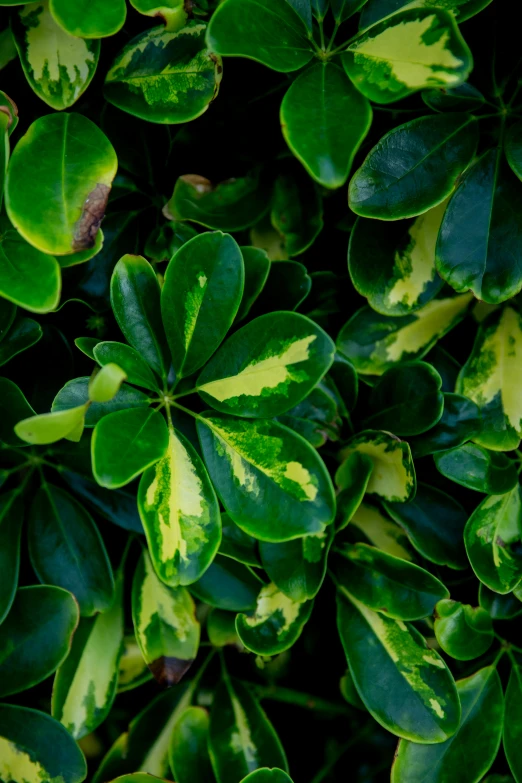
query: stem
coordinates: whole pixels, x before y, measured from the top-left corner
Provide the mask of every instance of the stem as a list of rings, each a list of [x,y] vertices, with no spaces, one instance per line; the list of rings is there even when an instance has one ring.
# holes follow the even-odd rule
[[[168,405],[166,406],[169,413],[168,415],[170,416],[170,405],[179,409],[193,417],[197,419],[203,420],[203,417],[187,408],[174,401],[173,401]]]
[[[194,386],[192,389],[186,390],[175,395],[173,395],[172,399],[175,400],[182,397],[187,396],[191,394],[197,393],[197,390]]]
[[[333,32],[327,47],[326,50],[327,53],[330,52],[340,26],[340,22],[336,20]]]
[[[325,52],[325,42],[324,29],[323,24],[324,20],[322,18],[318,20],[319,31],[320,35],[320,47],[321,51]]]
[[[292,704],[311,711],[329,714],[332,716],[340,716],[353,717],[353,713],[349,707],[317,697],[311,694],[301,692],[293,689],[277,686],[267,686],[248,683],[260,700],[267,699],[283,703]]]

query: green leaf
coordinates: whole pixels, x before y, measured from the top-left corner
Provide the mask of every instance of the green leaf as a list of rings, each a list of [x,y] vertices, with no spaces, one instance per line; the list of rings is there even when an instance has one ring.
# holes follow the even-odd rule
[[[131,4],[138,12],[147,16],[160,17],[165,21],[167,30],[176,30],[184,26],[187,18],[187,9],[186,11],[184,0],[131,0]]]
[[[0,624],[5,620],[14,600],[18,582],[20,563],[20,551],[23,516],[23,507],[19,492],[14,489],[0,496],[0,572],[2,576],[0,583]]]
[[[35,344],[42,338],[43,334],[42,328],[37,322],[32,319],[23,317],[18,315],[10,327],[8,332],[2,338],[0,344],[0,366],[4,365],[20,353],[26,350]]]
[[[142,533],[143,529],[139,516],[135,496],[122,490],[106,490],[98,485],[93,479],[68,470],[62,467],[60,475],[76,495],[87,501],[95,511],[111,522],[126,530]]]
[[[442,783],[450,780],[455,783],[479,783],[492,764],[498,752],[502,733],[504,704],[500,678],[495,668],[492,666],[481,669],[470,677],[457,681],[457,688],[462,707],[462,719],[457,732],[445,742],[435,745],[421,745],[410,742],[400,741],[391,776],[392,783],[417,783],[421,780],[426,783]]]
[[[323,213],[322,196],[316,184],[312,182],[302,170],[294,167],[289,167],[280,172],[274,184],[270,214],[271,224],[282,235],[285,251],[289,257],[301,254],[312,245],[323,227]]]
[[[339,531],[346,527],[359,507],[367,490],[369,481],[375,464],[369,455],[355,450],[345,459],[337,470],[335,476],[336,485],[340,490],[337,497],[337,527]]]
[[[238,614],[236,621],[236,630],[241,641],[247,649],[259,655],[266,656],[276,655],[292,647],[301,634],[303,629],[311,614],[313,606],[313,601],[296,602],[279,590],[275,584],[271,583],[262,588],[257,598],[256,608],[252,616]]]
[[[15,305],[3,298],[0,298],[0,342],[5,338],[15,319],[17,312],[17,308]]]
[[[506,757],[508,761],[510,769],[517,783],[522,780],[522,758],[521,749],[522,727],[521,705],[522,701],[522,674],[520,666],[513,664],[508,684],[505,695],[505,713],[503,731],[503,745]]]
[[[133,348],[123,343],[112,341],[101,341],[95,340],[92,350],[92,356],[102,367],[114,363],[120,367],[126,375],[126,380],[130,383],[140,386],[149,390],[158,391],[158,382],[149,367],[138,352]],[[90,339],[88,338],[78,338],[81,339]]]
[[[207,33],[207,44],[211,50],[225,56],[244,56],[258,61],[272,69],[284,73],[298,70],[307,64],[313,58],[313,48],[309,41],[306,27],[300,16],[289,3],[276,0],[263,0],[262,5],[255,0],[224,0],[213,14]]]
[[[475,402],[460,394],[444,393],[444,408],[442,416],[438,423],[429,431],[419,436],[409,439],[409,443],[414,458],[418,458],[450,449],[477,437],[482,430],[482,421],[480,409]]]
[[[209,738],[209,747],[212,764],[217,783],[236,783],[249,773],[261,767],[274,766],[287,769],[286,757],[275,730],[257,701],[240,681],[230,679],[227,675],[218,687],[215,695],[210,717]]]
[[[315,448],[321,448],[329,439],[333,441],[338,440],[341,426],[341,421],[334,394],[328,387],[326,379],[313,389],[307,397],[283,415],[278,417],[278,421],[296,432],[303,437]]]
[[[16,783],[36,783],[36,781],[61,780],[65,783],[80,783],[86,778],[87,770],[85,759],[81,750],[62,725],[45,713],[30,708],[7,704],[0,704],[0,779]]]
[[[222,514],[221,518],[222,522],[222,538],[219,550],[220,554],[233,559],[248,566],[261,567],[261,562],[257,550],[258,543],[256,539],[246,533],[234,523],[228,514]]]
[[[111,186],[117,167],[116,153],[108,139],[96,125],[84,116],[74,113],[53,113],[37,119],[17,144],[10,160],[6,188],[6,207],[10,220],[25,240],[42,252],[57,255],[66,255],[93,247],[105,210]],[[57,197],[49,198],[49,193],[59,193]]]
[[[132,590],[132,616],[137,641],[143,656],[154,676],[161,685],[170,686],[177,684],[188,670],[196,657],[199,645],[200,627],[195,615],[195,605],[188,591],[184,587],[171,588],[160,581],[155,573],[148,553],[144,551],[135,572]]]
[[[420,743],[442,743],[456,732],[460,718],[460,704],[454,681],[444,661],[434,650],[429,649],[424,639],[413,627],[367,608],[341,588],[338,594],[338,627],[352,677],[363,702],[376,721],[393,734]]]
[[[190,591],[200,600],[214,607],[232,612],[249,611],[255,609],[257,596],[263,584],[249,568],[227,557],[217,554],[212,563],[201,578],[190,586]]]
[[[94,353],[94,347],[101,342],[98,338],[90,337],[81,337],[75,339],[74,342],[75,346],[86,356],[94,361],[95,360]]]
[[[300,74],[291,85],[282,102],[280,118],[284,137],[291,150],[304,166],[310,175],[321,185],[328,188],[338,188],[344,184],[350,171],[353,159],[371,124],[372,111],[368,102],[352,84],[340,67],[333,63],[317,63]]]
[[[373,470],[369,478],[366,489],[367,493],[377,495],[387,501],[398,502],[411,500],[415,496],[416,486],[416,476],[409,445],[387,432],[383,432],[375,430],[367,430],[351,438],[341,452],[341,456],[343,460],[355,452],[368,456],[373,461]]]
[[[358,218],[351,233],[348,254],[348,267],[353,284],[360,294],[367,297],[372,309],[387,316],[402,316],[418,310],[433,299],[444,285],[436,273],[435,264],[435,248],[439,229],[446,206],[444,202],[410,222],[392,221],[379,226],[378,232],[372,219]]]
[[[522,434],[522,406],[518,392],[519,385],[522,381],[521,359],[522,355],[522,319],[519,313],[510,306],[492,313],[480,326],[471,355],[459,374],[456,390],[468,397],[479,406],[482,418],[482,426],[480,431],[474,438],[475,442],[485,447],[499,451],[508,451],[518,448]]]
[[[185,28],[174,31],[170,31],[162,26],[154,27],[139,34],[128,43],[116,57],[105,79],[104,94],[106,99],[120,109],[147,121],[165,124],[185,123],[202,115],[217,95],[222,73],[221,60],[205,47],[206,24],[191,21]]]
[[[201,577],[212,561],[220,543],[221,531],[219,508],[216,496],[204,465],[194,448],[182,434],[171,427],[169,429],[167,450],[164,456],[144,473],[140,482],[138,494],[138,508],[145,531],[154,568],[160,579],[172,587],[191,584]]]
[[[517,294],[522,288],[522,231],[516,218],[522,208],[522,196],[519,182],[502,160],[502,150],[495,148],[487,151],[463,175],[458,186],[449,203],[443,219],[436,247],[436,263],[439,274],[458,292],[470,290],[480,299],[488,303],[500,303]]]
[[[410,359],[422,358],[436,343],[442,337],[462,320],[472,300],[472,295],[467,294],[457,297],[434,299],[419,310],[409,315],[394,318],[378,314],[369,307],[364,307],[357,311],[342,328],[337,339],[337,347],[340,353],[350,360],[359,374],[380,375],[393,364]]]
[[[468,83],[464,83],[454,88],[447,89],[435,89],[423,91],[422,96],[423,101],[428,107],[437,112],[456,111],[467,111],[471,112],[476,111],[482,107],[485,102],[484,96],[479,90]]]
[[[101,486],[112,488],[122,487],[164,457],[169,441],[168,429],[161,413],[148,408],[136,408],[114,412],[102,419],[96,425],[92,440],[92,464],[94,477]]]
[[[513,546],[518,543],[522,526],[522,504],[519,485],[504,495],[492,495],[485,498],[475,510],[468,520],[464,533],[465,546],[472,567],[478,579],[493,591],[503,594],[511,592],[518,584],[522,578],[522,561]]]
[[[292,783],[292,781],[288,775],[282,770],[274,768],[272,769],[263,768],[256,770],[245,777],[241,783]]]
[[[416,6],[440,7],[452,12],[459,23],[464,21],[477,13],[489,4],[492,0],[416,0]],[[411,0],[369,0],[362,11],[360,21],[360,27],[365,28],[376,23],[381,19],[389,15],[410,4]]]
[[[487,611],[480,607],[474,607],[450,600],[442,600],[437,605],[434,627],[436,639],[445,653],[458,660],[471,660],[484,654],[492,644],[494,636],[491,618]]]
[[[233,322],[241,302],[244,284],[244,267],[241,252],[236,242],[230,235],[216,232],[198,235],[182,246],[169,263],[161,295],[161,306],[164,324],[177,378],[193,374],[205,364],[219,346]]]
[[[412,544],[419,553],[429,561],[455,569],[462,569],[468,566],[463,541],[463,533],[467,518],[465,510],[453,497],[438,489],[423,483],[418,483],[415,498],[408,503],[384,503],[384,507],[393,520],[405,530]]]
[[[522,602],[512,593],[502,595],[491,590],[482,583],[480,583],[479,590],[479,605],[488,612],[493,620],[506,620],[511,619],[522,613]]]
[[[256,169],[245,176],[226,180],[215,184],[200,175],[191,174],[178,177],[171,198],[164,208],[164,214],[170,219],[192,221],[208,228],[234,232],[248,228],[258,222],[268,210],[269,190],[260,170]]]
[[[110,4],[102,0],[77,0],[72,4],[65,0],[50,0],[50,13],[59,26],[71,35],[89,39],[106,37],[113,35],[119,31],[125,23],[126,15],[126,5],[124,0],[111,0]]]
[[[22,440],[31,444],[38,445],[50,444],[64,438],[76,441],[80,439],[83,429],[85,416],[87,409],[87,403],[80,406],[66,410],[33,416],[19,421],[14,428],[15,434]]]
[[[169,747],[169,755],[170,765],[177,783],[193,783],[197,781],[212,783],[214,778],[207,745],[209,729],[209,714],[203,707],[191,706],[181,715],[174,727]]]
[[[205,462],[215,487],[226,509],[236,524],[249,534],[262,540],[277,542],[290,540],[309,533],[321,533],[333,519],[335,502],[332,485],[324,464],[313,448],[303,439],[281,424],[266,419],[254,420],[243,420],[220,414],[207,413],[197,419],[197,427]]]
[[[522,122],[520,120],[510,127],[506,135],[504,148],[507,160],[514,174],[520,179],[522,179]]]
[[[36,493],[30,511],[28,535],[29,551],[34,570],[41,583],[56,585],[72,592],[80,606],[81,616],[89,616],[108,609],[114,602],[114,582],[111,567],[103,541],[93,520],[81,504],[64,490],[46,483]]]
[[[123,649],[119,664],[118,683],[118,694],[134,689],[151,680],[153,676],[144,659],[134,634],[124,636]]]
[[[150,259],[157,262],[169,261],[181,246],[197,235],[197,231],[189,223],[185,223],[179,220],[175,220],[161,225],[152,231],[145,244],[144,255]]]
[[[364,542],[368,542],[389,554],[407,561],[414,561],[415,558],[403,529],[385,516],[377,507],[361,502],[350,521],[350,531],[354,528],[357,534],[362,533]]]
[[[455,482],[470,489],[486,493],[490,495],[498,495],[506,493],[513,489],[518,483],[516,464],[507,458],[504,454],[487,450],[483,447],[473,443],[469,443],[434,455],[435,464],[440,473]]]
[[[341,24],[354,14],[361,9],[361,8],[368,0],[330,0],[330,5],[334,18],[338,24]]]
[[[339,685],[342,696],[350,705],[362,711],[366,711],[366,708],[359,695],[349,669],[348,668],[340,681]]]
[[[271,264],[269,275],[265,286],[253,309],[255,315],[265,312],[274,312],[274,310],[296,310],[309,294],[312,286],[312,281],[305,266],[297,261],[287,260],[278,260]]]
[[[83,618],[74,636],[71,652],[57,672],[54,682],[52,697],[52,715],[61,722],[75,739],[86,736],[96,729],[106,718],[112,706],[116,693],[118,681],[119,662],[123,647],[123,631],[122,578],[121,573],[117,578],[117,586],[115,600],[110,608],[92,618]]]
[[[23,443],[14,432],[15,425],[20,421],[34,415],[34,411],[30,405],[22,392],[16,384],[7,378],[0,377],[0,441],[11,446],[16,446],[23,445]]]
[[[43,101],[56,110],[66,109],[74,104],[90,84],[96,69],[100,52],[100,41],[77,38],[67,32],[53,17],[50,11],[48,0],[23,6],[12,17],[12,33],[26,78],[33,90]],[[48,115],[47,120],[54,116],[58,120],[57,115]]]
[[[271,262],[265,250],[255,247],[240,247],[244,265],[244,287],[243,294],[239,308],[236,315],[236,322],[245,318],[249,313],[252,306],[262,291],[267,281],[271,266]]]
[[[59,265],[54,257],[44,253],[27,243],[16,230],[8,228],[0,234],[0,295],[29,311],[39,313],[45,313],[55,309],[59,303],[61,288],[61,275]]]
[[[387,616],[397,620],[418,620],[432,614],[438,601],[449,596],[449,592],[444,585],[427,571],[418,566],[363,543],[353,545],[345,544],[336,550],[335,569],[338,584],[364,605]]]
[[[85,427],[93,427],[103,418],[112,413],[130,408],[148,408],[150,401],[149,395],[124,383],[114,397],[110,401],[102,403],[90,402],[85,413]],[[90,377],[83,376],[68,382],[58,393],[53,401],[52,408],[53,414],[62,411],[68,411],[72,408],[84,407],[89,398],[89,389]]]
[[[330,525],[325,531],[295,539],[291,541],[280,543],[259,542],[259,549],[263,566],[269,577],[283,593],[296,602],[302,602],[314,598],[321,588],[326,571],[328,555],[334,534],[334,526]]]
[[[333,342],[323,330],[312,321],[304,316],[289,312],[268,313],[252,321],[233,334],[211,359],[197,379],[196,387],[203,400],[219,411],[249,417],[272,417],[284,413],[306,397],[331,366],[335,348]]]
[[[220,648],[231,644],[242,651],[243,647],[237,635],[235,624],[235,613],[220,609],[212,608],[209,613],[207,621],[207,633],[212,646]]]
[[[78,605],[70,593],[60,588],[41,585],[21,588],[17,593],[10,613],[0,627],[0,696],[4,697],[30,688],[45,679],[55,671],[69,653],[72,637],[79,621]]]
[[[126,339],[142,357],[161,377],[166,378],[170,365],[170,357],[161,319],[160,298],[160,287],[155,273],[151,265],[142,256],[124,255],[115,266],[111,281],[111,304],[119,326]]]
[[[442,379],[436,370],[427,362],[405,362],[390,368],[380,377],[370,394],[369,403],[370,412],[365,421],[365,426],[388,431],[400,436],[419,435],[435,426],[442,416],[444,405],[444,396],[441,391]]]
[[[429,87],[451,88],[466,80],[473,65],[471,53],[460,33],[451,14],[443,10],[429,7],[425,8],[410,8],[387,17],[359,34],[348,46],[342,58],[345,69],[353,83],[365,96],[378,103],[389,103],[400,99],[415,91]]]
[[[472,159],[478,142],[478,123],[471,114],[449,113],[417,118],[388,132],[369,153],[362,165],[355,173],[350,182],[349,191],[349,207],[357,214],[369,218],[388,220],[413,217],[429,210],[446,199],[454,188],[455,181]],[[437,214],[438,222],[443,218]]]
[[[122,382],[128,377],[123,369],[112,361],[104,366],[91,377],[88,388],[89,400],[96,403],[105,403],[111,401],[116,395],[120,389]]]

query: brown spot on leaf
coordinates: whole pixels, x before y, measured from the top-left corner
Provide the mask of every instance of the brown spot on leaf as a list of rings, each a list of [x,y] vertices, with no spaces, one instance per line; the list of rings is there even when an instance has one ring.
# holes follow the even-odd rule
[[[161,657],[149,664],[149,668],[158,683],[166,687],[170,687],[179,683],[192,664],[194,659],[185,660],[174,657]]]
[[[99,229],[104,216],[110,190],[110,186],[104,184],[98,183],[94,189],[85,200],[80,218],[76,223],[74,237],[72,246],[74,251],[84,250],[94,246],[96,235]]]

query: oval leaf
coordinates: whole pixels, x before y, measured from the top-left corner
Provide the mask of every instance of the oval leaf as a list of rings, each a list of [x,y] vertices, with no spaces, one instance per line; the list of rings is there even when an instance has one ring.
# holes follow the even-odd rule
[[[256,608],[254,614],[250,617],[240,613],[236,619],[236,630],[241,641],[247,649],[259,655],[270,656],[278,654],[290,648],[297,640],[310,616],[313,606],[313,601],[298,602],[293,600],[279,590],[275,584],[271,583],[262,588],[258,596]]]
[[[509,492],[518,484],[518,478],[516,464],[501,453],[490,451],[474,443],[468,443],[461,446],[434,455],[435,464],[440,473],[451,480],[467,488],[492,495],[499,495]]]
[[[490,615],[481,607],[474,607],[450,600],[441,600],[437,606],[434,627],[436,639],[445,653],[458,660],[471,660],[484,654],[489,648],[493,641],[493,628]]]
[[[177,783],[193,783],[197,781],[207,781],[211,783],[213,775],[208,749],[209,717],[208,713],[203,707],[191,706],[183,713],[175,725],[170,742],[169,751],[170,766],[176,779]]]

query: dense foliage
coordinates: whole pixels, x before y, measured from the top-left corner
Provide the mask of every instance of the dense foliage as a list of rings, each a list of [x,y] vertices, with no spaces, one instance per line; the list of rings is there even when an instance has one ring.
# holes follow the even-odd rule
[[[522,783],[522,450],[522,76],[517,26],[500,0],[124,0],[0,0],[0,719],[1,783],[147,783],[153,776],[181,783],[381,783],[437,783]]]

